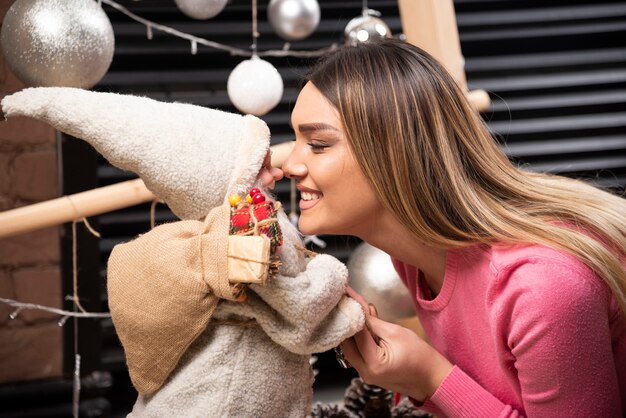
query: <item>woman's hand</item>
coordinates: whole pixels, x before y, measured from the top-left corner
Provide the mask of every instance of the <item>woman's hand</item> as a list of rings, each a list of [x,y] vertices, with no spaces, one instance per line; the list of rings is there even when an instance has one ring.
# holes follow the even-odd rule
[[[382,320],[377,317],[375,309],[349,287],[347,293],[363,306],[365,313],[367,326],[353,337],[342,342],[340,346],[346,359],[359,373],[364,382],[383,387],[389,390],[408,395],[419,401],[423,401],[427,396],[431,396],[454,366],[444,357],[411,330]]]
[[[273,189],[275,185],[275,181],[277,181],[283,178],[283,172],[282,170],[271,165],[271,151],[268,150],[266,155],[262,166],[257,177],[257,179],[261,180],[263,187]]]

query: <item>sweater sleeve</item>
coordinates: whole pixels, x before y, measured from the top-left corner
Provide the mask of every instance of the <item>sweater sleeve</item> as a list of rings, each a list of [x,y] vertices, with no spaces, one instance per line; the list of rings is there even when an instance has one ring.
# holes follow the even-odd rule
[[[423,405],[423,409],[433,413],[437,416],[458,417],[472,417],[476,416],[485,417],[521,417],[520,413],[508,405],[504,404],[459,368],[455,366],[441,384],[437,390]]]
[[[618,378],[613,358],[609,319],[609,291],[590,270],[580,264],[539,258],[525,261],[502,271],[488,302],[492,303],[496,319],[494,323],[496,334],[500,339],[502,355],[510,358],[518,383],[525,411],[517,411],[501,402],[460,369],[454,369],[424,406],[445,416],[518,417],[522,412],[529,417],[552,416],[582,417],[587,416],[622,417]]]

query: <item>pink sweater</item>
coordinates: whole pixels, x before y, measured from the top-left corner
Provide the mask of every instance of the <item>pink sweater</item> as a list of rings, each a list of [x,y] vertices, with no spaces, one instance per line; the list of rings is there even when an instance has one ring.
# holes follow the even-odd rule
[[[565,254],[541,246],[492,247],[476,246],[468,249],[450,250],[447,255],[445,279],[440,293],[433,299],[429,299],[422,273],[412,266],[393,260],[396,269],[414,297],[417,314],[434,347],[456,366],[422,408],[441,417],[622,417],[626,412],[626,319],[606,285],[582,263]]]

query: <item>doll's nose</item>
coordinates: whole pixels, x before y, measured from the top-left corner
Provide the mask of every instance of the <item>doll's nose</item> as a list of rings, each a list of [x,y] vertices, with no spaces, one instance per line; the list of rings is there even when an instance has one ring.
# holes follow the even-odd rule
[[[273,188],[276,181],[277,181],[283,178],[283,171],[279,168],[272,166],[271,161],[271,151],[268,151],[266,155],[261,168],[257,177],[257,179],[260,179],[264,187]]]
[[[282,169],[274,167],[271,167],[269,171],[272,176],[274,181],[278,181],[282,179],[284,177],[284,173]]]

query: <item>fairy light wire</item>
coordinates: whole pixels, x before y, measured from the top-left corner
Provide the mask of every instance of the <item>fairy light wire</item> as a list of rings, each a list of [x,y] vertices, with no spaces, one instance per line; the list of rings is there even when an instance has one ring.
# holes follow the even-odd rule
[[[111,317],[110,313],[86,312],[74,312],[37,304],[20,302],[12,299],[0,297],[0,301],[17,309],[9,316],[13,319],[17,318],[17,315],[23,310],[40,310],[56,314],[60,316],[66,317],[89,318],[109,318]]]
[[[253,47],[249,50],[233,47],[183,32],[168,26],[157,23],[144,18],[132,12],[125,7],[112,0],[99,0],[104,3],[147,27],[148,39],[152,38],[153,29],[157,30],[182,39],[188,40],[191,44],[192,53],[196,53],[198,44],[228,52],[234,56],[239,56],[250,57],[254,55],[261,57],[265,56],[280,57],[285,57],[290,56],[304,58],[310,58],[323,56],[339,48],[338,44],[334,43],[327,47],[314,50],[293,50],[287,49],[259,51],[256,50],[256,40],[258,33],[256,26],[256,7],[253,5]],[[252,1],[256,4],[256,0]]]

